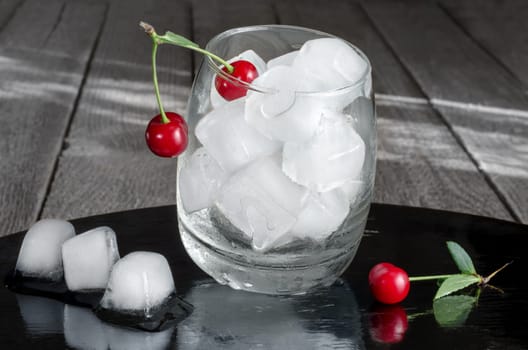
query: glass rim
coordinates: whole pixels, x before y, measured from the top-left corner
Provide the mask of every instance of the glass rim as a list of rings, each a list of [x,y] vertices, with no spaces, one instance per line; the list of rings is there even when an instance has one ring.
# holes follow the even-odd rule
[[[288,29],[309,32],[322,36],[339,39],[343,41],[353,49],[367,64],[359,79],[342,87],[333,89],[314,91],[295,91],[296,94],[307,95],[319,95],[341,93],[348,90],[354,90],[365,83],[370,76],[372,71],[371,63],[366,55],[361,49],[342,38],[332,34],[318,30],[300,26],[271,24],[266,25],[257,25],[240,27],[229,29],[216,35],[206,43],[205,49],[209,51],[212,44],[234,34],[256,31],[258,30],[263,31],[277,29]],[[223,71],[217,63],[210,57],[206,55],[205,59],[209,67],[217,74],[237,85],[245,87],[250,91],[267,94],[277,93],[277,90],[263,87],[252,83],[248,83],[234,77]]]

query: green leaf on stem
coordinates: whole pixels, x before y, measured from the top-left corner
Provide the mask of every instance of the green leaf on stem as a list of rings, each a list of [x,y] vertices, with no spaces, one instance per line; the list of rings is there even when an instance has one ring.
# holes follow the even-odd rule
[[[452,241],[448,241],[447,244],[448,249],[454,261],[461,272],[465,274],[477,274],[474,266],[472,260],[466,251],[457,243]]]
[[[190,48],[197,48],[200,46],[199,45],[188,39],[182,36],[169,31],[167,31],[163,36],[159,36],[157,37],[161,42],[175,45]]]
[[[433,302],[433,310],[434,316],[438,324],[442,327],[455,327],[463,325],[467,319],[472,309],[476,302],[477,298],[473,296],[461,295],[451,295],[453,296],[448,296],[438,299]]]
[[[461,275],[456,275],[448,278],[441,284],[433,300],[433,301],[440,298],[453,293],[457,291],[465,288],[473,284],[479,283],[480,279],[478,276],[465,274],[459,274]]]

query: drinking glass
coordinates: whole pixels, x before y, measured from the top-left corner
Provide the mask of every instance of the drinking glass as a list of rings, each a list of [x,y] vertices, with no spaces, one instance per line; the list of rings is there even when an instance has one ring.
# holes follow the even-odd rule
[[[218,282],[236,289],[269,294],[303,294],[315,288],[332,284],[352,262],[361,240],[368,215],[374,183],[376,148],[376,127],[370,64],[367,57],[357,48],[344,40],[348,49],[352,49],[363,64],[357,79],[340,88],[309,90],[300,85],[295,91],[284,92],[283,86],[297,81],[287,68],[275,78],[284,82],[281,86],[258,85],[259,79],[248,84],[229,76],[209,57],[204,58],[194,81],[186,113],[189,130],[189,147],[178,161],[177,184],[177,205],[180,234],[186,250],[195,263]],[[257,55],[268,64],[260,65],[261,75],[268,67],[290,64],[301,47],[309,40],[335,37],[327,33],[300,27],[276,25],[262,25],[232,29],[217,35],[206,45],[206,50],[228,59],[252,49],[241,58]],[[247,96],[226,102],[214,88],[217,75],[248,90]],[[322,65],[313,69],[333,69],[335,52],[329,52]],[[338,62],[337,69],[346,70],[350,68]],[[268,61],[289,53],[283,60]]]

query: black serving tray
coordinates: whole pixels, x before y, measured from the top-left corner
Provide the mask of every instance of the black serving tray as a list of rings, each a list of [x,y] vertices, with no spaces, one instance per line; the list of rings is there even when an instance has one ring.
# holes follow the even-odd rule
[[[116,230],[121,257],[136,249],[159,252],[168,259],[175,281],[178,296],[193,304],[194,310],[191,315],[173,327],[160,332],[143,332],[102,322],[87,308],[64,304],[54,299],[13,293],[4,286],[0,287],[0,349],[7,349],[233,349],[481,349],[527,349],[528,284],[527,280],[528,262],[528,226],[486,218],[442,211],[388,205],[372,204],[366,231],[355,260],[336,284],[308,295],[292,297],[269,296],[236,291],[216,283],[194,265],[184,250],[179,237],[175,206],[143,209],[89,217],[72,221],[78,233],[103,224]],[[434,282],[413,283],[408,298],[396,308],[382,308],[375,303],[368,289],[367,275],[370,268],[378,262],[387,261],[402,267],[412,275],[455,273],[456,269],[445,246],[446,240],[455,240],[468,251],[480,273],[487,274],[509,261],[515,261],[493,279],[493,285],[501,289],[484,288],[474,304],[455,303],[452,310],[444,310],[444,316],[433,313],[432,299],[437,287]],[[5,276],[13,269],[24,232],[0,238],[0,275]],[[404,333],[391,337],[391,318],[395,309],[398,318],[407,313],[408,327]],[[450,322],[445,319],[446,311],[452,318]],[[477,292],[469,290],[473,297]]]

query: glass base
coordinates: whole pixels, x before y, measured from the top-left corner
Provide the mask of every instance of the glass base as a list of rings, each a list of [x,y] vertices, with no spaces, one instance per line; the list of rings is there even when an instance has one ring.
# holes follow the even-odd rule
[[[218,283],[229,286],[234,289],[276,295],[293,295],[304,294],[315,288],[331,286],[352,261],[357,251],[360,241],[340,255],[321,263],[310,266],[300,266],[270,267],[250,265],[233,259],[227,256],[205,244],[197,238],[180,223],[180,231],[182,240],[187,252],[192,259],[202,270],[215,279]]]

